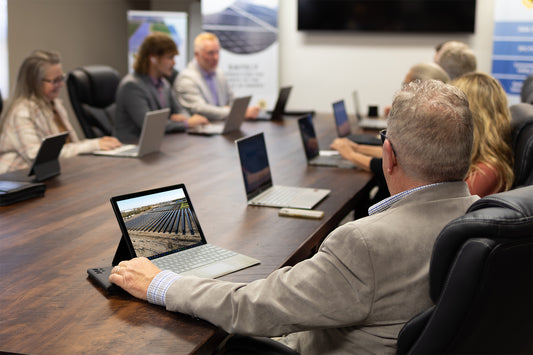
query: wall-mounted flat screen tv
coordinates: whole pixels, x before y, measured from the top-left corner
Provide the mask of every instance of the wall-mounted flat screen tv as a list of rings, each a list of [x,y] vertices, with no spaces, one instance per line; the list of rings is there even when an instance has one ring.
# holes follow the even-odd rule
[[[348,31],[404,33],[474,33],[475,21],[476,0],[298,0],[298,7],[297,11],[299,31]]]

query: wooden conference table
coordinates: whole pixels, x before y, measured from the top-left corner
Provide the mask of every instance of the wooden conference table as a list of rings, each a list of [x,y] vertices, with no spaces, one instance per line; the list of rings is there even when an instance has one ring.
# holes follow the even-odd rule
[[[120,238],[120,231],[109,203],[110,196],[179,183],[185,183],[208,242],[257,258],[262,264],[222,277],[224,280],[248,282],[261,278],[283,265],[290,265],[311,255],[323,239],[355,205],[364,201],[372,182],[372,175],[358,170],[307,166],[295,118],[288,118],[281,122],[245,122],[240,132],[224,136],[206,137],[183,134],[166,135],[160,152],[138,159],[83,156],[61,161],[62,174],[48,182],[45,197],[26,201],[0,209],[0,351],[36,354],[99,353],[156,354],[207,353],[227,334],[209,323],[137,300],[126,294],[107,295],[87,278],[86,268],[110,265]],[[278,217],[278,209],[247,206],[239,162],[234,139],[264,131],[274,182],[278,184],[331,188],[331,194],[314,209],[325,211],[324,219],[318,220]],[[317,115],[314,120],[321,148],[325,150],[335,134],[331,115]]]

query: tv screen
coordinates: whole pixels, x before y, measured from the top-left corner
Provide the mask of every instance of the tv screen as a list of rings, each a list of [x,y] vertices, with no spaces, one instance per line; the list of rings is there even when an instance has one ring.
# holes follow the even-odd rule
[[[445,33],[474,33],[476,0],[298,0],[298,30],[303,31],[315,30],[320,31],[359,31],[368,32]]]

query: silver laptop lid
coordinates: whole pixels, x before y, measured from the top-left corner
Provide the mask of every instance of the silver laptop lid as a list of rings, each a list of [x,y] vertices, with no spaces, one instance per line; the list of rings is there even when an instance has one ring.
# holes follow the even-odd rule
[[[138,156],[141,157],[150,153],[159,151],[165,133],[165,129],[170,113],[169,107],[161,110],[150,111],[145,114],[145,117],[138,146]]]
[[[225,125],[222,133],[228,133],[240,129],[242,122],[244,121],[247,108],[251,99],[251,96],[245,96],[247,97],[242,97],[234,99],[231,108],[227,121]]]

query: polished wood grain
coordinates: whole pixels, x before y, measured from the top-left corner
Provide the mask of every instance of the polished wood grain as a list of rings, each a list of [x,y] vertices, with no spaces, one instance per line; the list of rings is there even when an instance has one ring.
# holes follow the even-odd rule
[[[0,209],[0,351],[41,354],[82,353],[175,354],[208,353],[226,334],[209,323],[180,314],[167,312],[162,308],[134,299],[126,294],[106,295],[87,278],[86,268],[110,265],[121,235],[108,200],[112,196],[178,183],[186,185],[208,242],[237,251],[261,260],[262,264],[222,277],[226,280],[246,282],[261,278],[283,265],[291,265],[311,255],[323,239],[358,203],[362,203],[371,185],[372,176],[361,171],[307,166],[295,119],[287,119],[282,122],[245,122],[240,132],[225,136],[207,137],[178,134],[166,136],[160,152],[140,159],[82,156],[61,161],[62,174],[48,182],[45,197],[26,201]],[[332,189],[331,194],[315,208],[325,212],[325,218],[318,220],[278,217],[278,209],[247,206],[234,139],[264,131],[275,184],[307,186]],[[332,116],[319,116],[314,119],[322,149],[327,148],[334,135]]]

